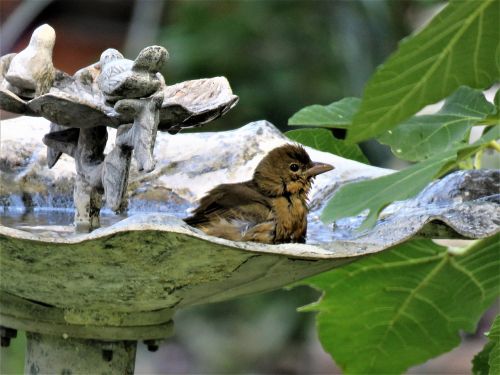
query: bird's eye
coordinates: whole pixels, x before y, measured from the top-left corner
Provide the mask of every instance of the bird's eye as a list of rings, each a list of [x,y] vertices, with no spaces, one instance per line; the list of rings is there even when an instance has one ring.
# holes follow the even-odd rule
[[[294,172],[297,172],[299,169],[299,165],[295,163],[291,163],[293,164],[290,164],[290,170]]]

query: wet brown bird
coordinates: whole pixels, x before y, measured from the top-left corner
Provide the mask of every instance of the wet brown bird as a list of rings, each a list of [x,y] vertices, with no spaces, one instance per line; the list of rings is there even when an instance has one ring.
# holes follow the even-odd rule
[[[328,164],[312,162],[303,146],[288,144],[271,150],[258,165],[255,170],[252,180],[239,183],[218,185],[202,198],[199,205],[194,211],[192,216],[183,220],[188,224],[198,228],[211,235],[236,241],[252,241],[273,244],[295,242],[304,243],[306,239],[308,206],[307,197],[314,177],[322,173],[332,170],[334,167]]]

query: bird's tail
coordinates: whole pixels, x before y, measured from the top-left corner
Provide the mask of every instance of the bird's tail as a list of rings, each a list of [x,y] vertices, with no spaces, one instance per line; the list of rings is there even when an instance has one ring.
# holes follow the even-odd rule
[[[204,232],[209,235],[234,241],[243,241],[244,234],[248,231],[248,223],[238,220],[233,219],[229,220],[224,218],[219,218],[217,219],[212,219],[210,222],[197,225],[195,226]],[[184,220],[184,221],[189,224],[189,218]]]

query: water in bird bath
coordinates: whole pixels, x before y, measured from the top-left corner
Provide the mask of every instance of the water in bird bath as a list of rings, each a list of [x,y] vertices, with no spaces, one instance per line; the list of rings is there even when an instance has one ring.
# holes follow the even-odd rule
[[[34,233],[51,232],[60,236],[70,236],[76,234],[73,224],[75,212],[73,208],[57,207],[35,207],[27,209],[22,206],[5,206],[0,212],[0,224],[4,226]],[[116,214],[106,208],[101,210],[100,219],[101,227],[108,227],[120,221],[137,214],[160,212],[180,218],[186,217],[186,212],[189,207],[186,203],[178,204],[171,204],[146,201],[138,201],[136,200],[131,202],[129,212],[122,214]]]
[[[74,216],[74,211],[67,209],[53,209],[47,209],[26,210],[18,209],[5,209],[1,211],[0,218],[1,225],[34,233],[47,232],[52,232],[67,236],[74,233],[74,228],[72,224]],[[109,226],[123,218],[110,213],[102,213],[101,218],[101,226]]]
[[[11,206],[0,209],[0,224],[4,226],[21,230],[33,233],[52,232],[61,236],[67,237],[75,234],[73,223],[74,215],[74,209],[70,208],[54,207],[36,207],[29,209],[18,206]],[[118,222],[134,215],[156,212],[160,212],[180,218],[185,218],[188,214],[189,209],[193,206],[186,203],[178,205],[170,204],[161,204],[145,201],[132,201],[130,210],[125,214],[118,215],[107,209],[102,209],[100,217],[101,227],[108,227]],[[317,244],[327,242],[334,239],[329,225],[322,223],[317,212],[309,214],[308,221],[308,236],[307,243],[312,244]]]

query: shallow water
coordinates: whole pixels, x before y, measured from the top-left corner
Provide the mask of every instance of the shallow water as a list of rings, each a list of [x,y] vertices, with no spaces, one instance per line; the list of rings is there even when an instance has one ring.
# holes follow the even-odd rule
[[[11,206],[0,209],[0,224],[4,226],[34,233],[52,233],[57,236],[62,236],[66,237],[77,233],[73,224],[74,220],[74,209],[70,208],[50,207],[34,207],[29,209]],[[187,205],[176,206],[174,211],[171,206],[162,205],[155,210],[150,207],[146,209],[142,206],[138,209],[129,209],[127,213],[118,215],[108,209],[102,209],[100,215],[100,220],[101,228],[111,226],[118,222],[134,215],[152,212],[161,212],[181,218],[186,217]]]
[[[69,209],[55,209],[40,209],[30,210],[12,209],[0,211],[0,224],[8,227],[21,229],[24,227],[47,226],[69,226],[73,224],[74,215],[74,211]],[[127,216],[108,214],[103,213],[100,218],[102,226],[109,226],[127,217]]]
[[[10,207],[0,210],[0,223],[1,225],[26,231],[33,233],[52,232],[57,236],[62,236],[67,237],[76,234],[73,227],[74,213],[74,209],[60,208],[43,208],[37,207],[31,210]],[[100,217],[101,227],[108,227],[118,222],[134,215],[153,212],[161,212],[181,218],[188,216],[186,209],[183,205],[179,210],[168,210],[164,207],[158,211],[150,210],[130,210],[126,214],[118,215],[109,210],[103,209]],[[334,238],[331,226],[323,224],[319,219],[318,214],[310,214],[308,222],[308,238],[307,243],[312,244],[317,244],[333,240]]]

